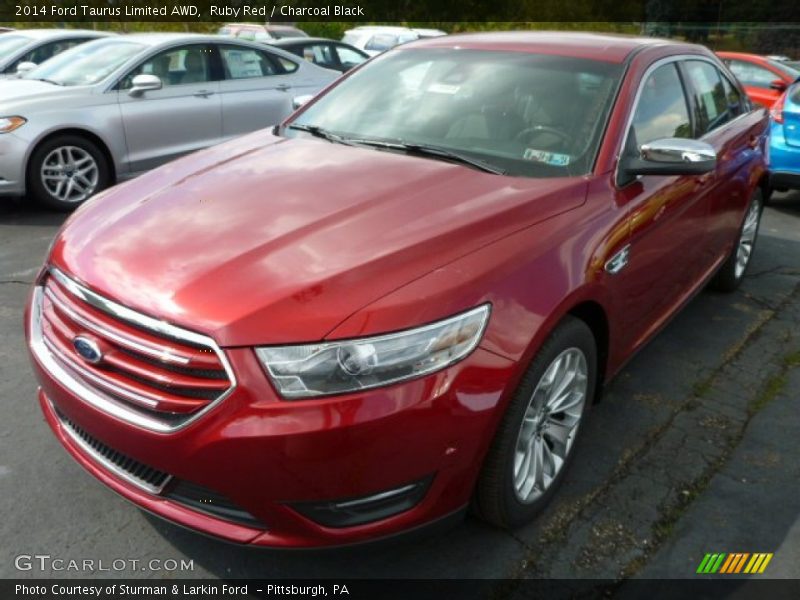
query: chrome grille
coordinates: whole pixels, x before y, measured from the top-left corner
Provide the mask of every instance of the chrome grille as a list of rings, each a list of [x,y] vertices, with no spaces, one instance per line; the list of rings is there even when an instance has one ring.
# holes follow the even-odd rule
[[[235,378],[225,356],[212,339],[139,313],[105,298],[72,280],[56,269],[51,269],[47,279],[35,290],[31,343],[34,353],[53,376],[82,399],[117,417],[139,426],[159,432],[168,432],[180,428],[229,395],[235,386]],[[81,355],[75,344],[76,338],[88,339],[99,352],[100,360],[94,362]]]

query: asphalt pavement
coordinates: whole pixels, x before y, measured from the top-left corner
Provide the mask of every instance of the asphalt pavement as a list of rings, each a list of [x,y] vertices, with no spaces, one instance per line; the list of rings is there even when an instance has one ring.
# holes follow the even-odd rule
[[[513,532],[501,531],[470,518],[450,529],[411,541],[336,551],[271,551],[234,546],[187,531],[141,512],[91,478],[59,446],[41,417],[35,398],[36,387],[21,334],[24,301],[48,246],[64,216],[10,203],[0,204],[0,515],[0,577],[131,577],[154,578],[203,577],[313,578],[317,577],[500,578],[517,579],[553,577],[591,580],[644,577],[691,578],[706,552],[771,552],[775,556],[761,577],[800,577],[800,495],[798,393],[800,378],[800,193],[778,194],[764,213],[761,233],[749,273],[741,289],[732,295],[703,291],[619,375],[591,411],[569,475],[553,504],[532,524]],[[39,555],[98,563],[125,560],[124,568],[109,571],[55,570],[23,557]],[[182,561],[191,561],[192,568],[171,568]]]

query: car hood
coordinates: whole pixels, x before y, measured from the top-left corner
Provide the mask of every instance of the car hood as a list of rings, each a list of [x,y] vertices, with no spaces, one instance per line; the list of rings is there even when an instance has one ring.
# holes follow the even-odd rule
[[[11,106],[19,105],[23,107],[31,100],[39,100],[47,97],[62,98],[67,94],[71,95],[80,88],[68,88],[47,82],[25,79],[19,79],[14,76],[10,76],[0,81],[0,102],[6,111]]]
[[[184,158],[97,196],[71,216],[58,236],[50,259],[54,264],[99,293],[138,310],[213,336],[224,347],[319,340],[357,310],[398,288],[503,236],[584,203],[586,187],[585,178],[535,179],[498,176],[451,163],[365,148],[349,147],[315,139],[284,139],[262,131]]]

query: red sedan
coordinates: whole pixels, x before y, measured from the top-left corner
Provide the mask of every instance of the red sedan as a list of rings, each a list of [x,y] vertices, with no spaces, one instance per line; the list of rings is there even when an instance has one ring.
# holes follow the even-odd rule
[[[25,322],[44,416],[61,444],[93,476],[142,508],[180,524],[239,543],[284,547],[338,545],[380,538],[462,513],[470,502],[489,522],[509,528],[528,521],[551,499],[566,473],[584,422],[603,385],[708,282],[730,291],[742,281],[755,245],[766,181],[764,150],[766,111],[753,109],[727,68],[704,47],[663,41],[559,32],[448,36],[401,46],[352,71],[281,125],[197,153],[100,194],[78,210],[59,233],[31,294]]]
[[[795,81],[800,77],[800,71],[788,64],[759,55],[733,52],[717,52],[718,55],[742,84],[747,94],[753,102],[770,109],[784,91]]]

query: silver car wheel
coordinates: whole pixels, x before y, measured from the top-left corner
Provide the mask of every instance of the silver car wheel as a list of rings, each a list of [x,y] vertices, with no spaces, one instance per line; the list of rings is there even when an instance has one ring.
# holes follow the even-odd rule
[[[97,188],[100,174],[97,162],[91,154],[82,148],[75,146],[63,146],[53,149],[44,159],[40,172],[42,182],[45,189],[55,198],[62,202],[69,203],[78,203],[82,202],[91,196]]]
[[[735,268],[734,273],[737,280],[741,278],[749,262],[751,256],[757,233],[761,212],[761,204],[758,199],[754,199],[751,203],[747,213],[738,243]]]
[[[517,500],[526,504],[534,502],[544,494],[561,470],[571,450],[586,404],[588,385],[588,368],[586,358],[582,350],[573,347],[565,350],[552,361],[537,384],[527,406],[517,438],[515,449],[513,471],[513,485]]]

